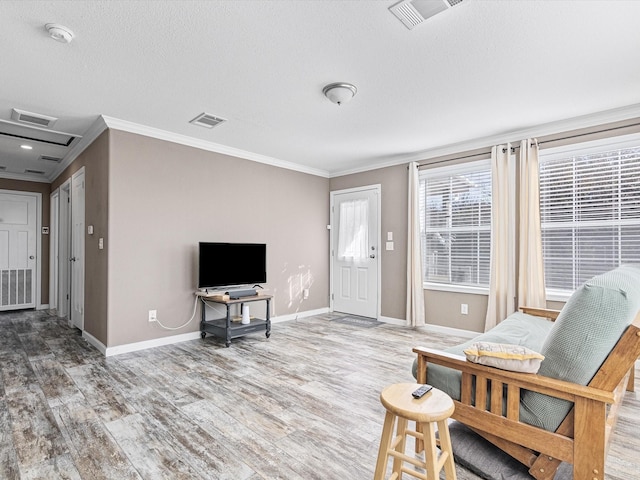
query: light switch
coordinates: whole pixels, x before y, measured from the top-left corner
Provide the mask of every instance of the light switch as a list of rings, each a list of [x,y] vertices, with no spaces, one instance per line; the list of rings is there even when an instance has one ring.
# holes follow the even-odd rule
[[[391,251],[394,250],[394,242],[390,241],[388,242],[386,242],[386,249],[387,251]]]
[[[93,235],[94,231],[94,229],[93,225],[88,225],[87,230],[88,235]]]
[[[104,241],[102,237],[100,237],[98,243],[98,247],[99,249],[103,249],[104,247]]]
[[[388,241],[392,241],[393,239],[393,232],[387,232],[387,239]]]

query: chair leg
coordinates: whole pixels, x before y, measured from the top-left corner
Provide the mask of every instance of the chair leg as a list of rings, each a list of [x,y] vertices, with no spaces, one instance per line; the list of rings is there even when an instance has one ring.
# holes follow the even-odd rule
[[[394,450],[405,455],[406,439],[406,433],[408,421],[402,417],[398,417],[397,420],[396,437],[394,440],[394,444],[397,440],[397,445]],[[393,463],[393,468],[392,472],[397,474],[399,479],[403,478],[402,475],[401,469],[403,462],[401,458],[395,457]]]
[[[424,449],[424,441],[420,438],[416,438],[415,445],[415,453],[417,454],[421,453]],[[416,432],[419,433],[423,433],[422,428],[420,423],[416,423]]]
[[[388,411],[387,410],[385,417],[380,443],[378,457],[374,476],[374,480],[383,480],[386,472],[387,462],[387,453],[390,445],[393,432],[393,428],[396,418],[394,414]]]
[[[428,480],[438,480],[439,469],[437,467],[438,463],[437,452],[437,448],[435,434],[435,424],[430,422],[426,423],[421,423],[421,429],[423,434],[424,446],[425,466]]]

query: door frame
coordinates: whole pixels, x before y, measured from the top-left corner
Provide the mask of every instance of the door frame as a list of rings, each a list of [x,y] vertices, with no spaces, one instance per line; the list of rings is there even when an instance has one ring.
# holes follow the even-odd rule
[[[381,245],[381,183],[364,186],[332,191],[330,193],[330,223],[329,227],[330,235],[329,249],[330,263],[330,270],[329,311],[334,312],[334,283],[333,279],[335,252],[336,246],[334,246],[334,230],[338,228],[335,222],[334,207],[336,195],[369,191],[373,191],[377,202],[377,230],[375,233],[375,237],[378,247],[376,258],[377,277],[376,302],[376,319],[380,321],[381,315],[381,254],[382,250]]]
[[[55,193],[57,192],[59,198],[57,204],[58,211],[56,228],[52,233],[56,235],[57,254],[52,251],[51,256],[56,255],[57,261],[57,277],[50,273],[50,282],[56,284],[57,296],[57,316],[63,318],[69,316],[68,321],[70,325],[70,268],[69,262],[70,244],[70,192],[71,180],[68,179],[56,189]]]
[[[82,177],[82,195],[81,200],[83,218],[82,225],[82,229],[77,238],[79,238],[79,250],[74,264],[77,265],[79,256],[82,266],[80,282],[77,284],[82,285],[82,298],[77,299],[81,302],[80,325],[76,325],[73,321],[74,303],[74,268],[70,268],[69,272],[70,276],[70,290],[69,319],[71,326],[75,326],[84,332],[85,308],[85,290],[86,284],[85,279],[86,273],[85,256],[86,244],[85,246],[86,218],[86,177],[84,166],[72,175],[70,183],[71,210],[70,213],[70,237],[69,241],[70,249],[70,255],[76,256],[75,247],[73,244],[74,222],[74,209],[78,209],[73,200],[74,197],[73,192],[75,182],[79,181],[78,178]]]
[[[42,241],[41,237],[42,233],[42,193],[36,192],[0,189],[0,194],[6,194],[36,197],[36,229],[35,233],[36,241],[36,269],[34,283],[35,281],[35,293],[34,310],[40,310],[48,308],[48,305],[43,305],[41,302],[41,291],[42,287],[41,282],[42,273],[41,271],[42,253],[41,249]]]
[[[58,258],[59,250],[58,244],[59,240],[58,229],[59,231],[60,193],[57,188],[50,196],[50,217],[49,226],[50,226],[49,239],[49,309],[57,311],[58,303],[58,274],[59,262]]]

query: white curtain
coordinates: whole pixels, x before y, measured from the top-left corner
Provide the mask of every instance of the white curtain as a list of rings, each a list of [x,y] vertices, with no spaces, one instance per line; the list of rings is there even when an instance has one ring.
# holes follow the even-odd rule
[[[515,206],[515,177],[510,144],[496,146],[492,148],[492,199],[491,229],[490,290],[485,326],[485,331],[491,329],[515,310]]]
[[[544,278],[544,267],[542,249],[539,192],[539,171],[538,148],[537,139],[521,141],[519,162],[520,170],[519,185],[520,189],[519,202],[519,242],[518,265],[518,289],[517,296],[519,306],[546,308],[546,300]]]
[[[425,312],[423,283],[420,224],[419,211],[419,179],[418,164],[415,162],[411,162],[408,168],[409,172],[408,179],[408,229],[407,260],[407,301],[406,310],[407,320],[410,326],[421,326],[425,324]]]
[[[367,199],[358,199],[354,200],[340,202],[339,236],[338,241],[338,258],[343,261],[363,261],[368,258],[368,226],[369,204]]]

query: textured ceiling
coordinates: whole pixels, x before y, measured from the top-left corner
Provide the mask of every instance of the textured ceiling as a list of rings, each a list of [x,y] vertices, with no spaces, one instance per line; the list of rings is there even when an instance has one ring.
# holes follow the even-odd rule
[[[545,1],[467,0],[408,31],[387,9],[396,1],[269,0],[265,1],[4,1],[0,1],[0,119],[9,120],[13,107],[61,118],[53,128],[83,135],[100,116],[159,130],[242,151],[316,173],[330,175],[420,157],[438,149],[576,117],[640,104],[640,27],[640,1]],[[0,139],[0,165],[8,166],[5,176],[37,165],[50,180],[56,166],[40,165],[14,144]],[[338,107],[322,96],[323,85],[343,80],[357,85],[359,94],[349,103]],[[74,41],[68,45],[50,40],[43,26],[50,22],[64,24],[76,33]],[[225,118],[229,121],[211,130],[187,123],[202,111]]]

